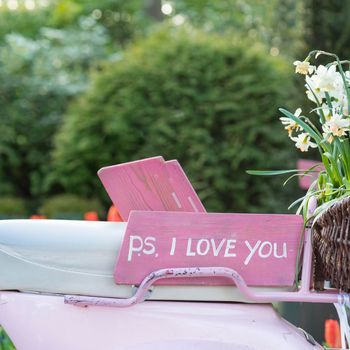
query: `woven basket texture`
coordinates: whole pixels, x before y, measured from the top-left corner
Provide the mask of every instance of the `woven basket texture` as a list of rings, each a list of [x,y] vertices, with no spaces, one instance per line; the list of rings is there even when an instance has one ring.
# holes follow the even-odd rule
[[[346,292],[350,292],[350,280],[349,276],[350,264],[350,201],[350,197],[348,197],[338,202],[324,212],[317,220],[314,224],[313,235],[314,271],[314,288],[317,290],[322,290],[324,281],[326,280],[330,281],[332,286],[336,288],[340,291]]]

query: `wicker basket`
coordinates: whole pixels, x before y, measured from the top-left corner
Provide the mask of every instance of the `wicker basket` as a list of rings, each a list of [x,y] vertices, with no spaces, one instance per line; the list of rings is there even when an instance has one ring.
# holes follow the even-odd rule
[[[341,291],[350,292],[350,277],[349,279],[350,261],[350,197],[338,202],[324,212],[314,224],[313,235],[313,247],[315,264],[314,265],[314,287],[319,290],[323,289],[323,282],[326,280],[330,281],[332,285]]]

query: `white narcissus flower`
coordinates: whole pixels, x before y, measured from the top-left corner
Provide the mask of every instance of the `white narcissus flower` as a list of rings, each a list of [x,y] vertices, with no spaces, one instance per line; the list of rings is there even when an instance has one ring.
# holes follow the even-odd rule
[[[343,86],[342,85],[342,79],[340,73],[336,71],[336,67],[337,66],[333,65],[329,67],[328,68],[322,65],[321,65],[317,67],[317,68],[314,75],[312,77],[316,82],[318,86],[318,88],[325,92],[331,92],[336,89],[338,89]]]
[[[320,65],[312,76],[306,76],[306,85],[307,89],[306,93],[308,97],[311,101],[316,102],[316,98],[321,102],[326,96],[325,94],[326,92],[337,101],[343,99],[345,92],[342,79],[340,73],[336,71],[336,66],[334,65],[327,67]]]
[[[285,117],[280,117],[281,122],[285,127],[285,128],[288,132],[288,136],[291,137],[293,130],[297,131],[302,129],[296,122],[289,118]],[[297,117],[299,117],[302,111],[301,108],[299,108],[295,111],[294,115]]]
[[[350,81],[350,71],[345,71],[345,77],[348,82]]]
[[[346,135],[346,131],[349,131],[350,125],[350,119],[346,118],[345,120],[342,115],[338,114],[333,114],[330,119],[326,121],[326,122],[322,127],[325,134],[328,135],[338,136],[338,137]]]
[[[332,101],[332,105],[335,109],[335,110],[339,111],[339,113],[345,116],[347,116],[349,115],[348,104],[348,99],[346,94],[344,90],[344,93],[339,96],[336,100]]]
[[[308,133],[302,133],[295,137],[291,137],[292,140],[296,143],[295,146],[301,150],[303,152],[307,152],[310,146],[312,148],[317,148],[317,144],[312,142],[311,143],[310,136]]]
[[[327,104],[323,103],[321,106],[321,108],[323,112],[324,118],[325,116],[326,121],[330,119],[332,115],[332,108],[331,110]]]
[[[295,61],[293,64],[296,66],[295,71],[297,73],[305,75],[312,74],[315,68],[315,66],[309,65],[311,64],[307,61]]]
[[[310,76],[306,76],[306,85],[305,83],[306,90],[306,94],[309,100],[315,103],[322,101],[323,98],[325,98],[325,95],[323,91],[321,91]]]
[[[349,116],[349,111],[348,100],[346,96],[345,97],[342,104],[342,111],[343,115],[348,116]]]
[[[325,138],[329,144],[330,143],[331,144],[333,142],[334,138],[335,137],[331,134],[327,133],[323,133],[324,140]]]

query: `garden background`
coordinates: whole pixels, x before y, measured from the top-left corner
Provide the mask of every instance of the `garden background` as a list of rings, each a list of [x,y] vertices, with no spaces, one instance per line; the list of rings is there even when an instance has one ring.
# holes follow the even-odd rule
[[[230,0],[223,1],[195,0],[161,1],[157,0],[0,0],[0,218],[16,218],[39,214],[52,218],[82,218],[86,211],[96,211],[101,219],[105,218],[110,202],[96,175],[99,167],[161,154],[167,159],[179,159],[208,211],[235,212],[287,212],[287,207],[298,195],[298,185],[296,181],[282,187],[284,179],[254,177],[246,174],[246,169],[274,169],[295,168],[296,160],[301,156],[287,137],[278,120],[278,106],[294,110],[301,104],[306,112],[312,108],[305,104],[303,83],[294,76],[293,60],[302,59],[311,48],[336,52],[342,58],[350,57],[350,3],[338,0]],[[311,152],[303,157],[316,158]]]

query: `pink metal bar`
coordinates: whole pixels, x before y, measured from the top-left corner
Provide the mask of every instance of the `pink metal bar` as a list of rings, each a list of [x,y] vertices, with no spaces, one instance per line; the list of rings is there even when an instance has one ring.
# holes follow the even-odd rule
[[[302,271],[301,282],[301,292],[302,292],[306,293],[310,291],[311,276],[312,268],[312,251],[311,230],[310,228],[306,228],[304,232],[304,245],[303,250],[304,248],[303,261]]]
[[[132,297],[126,299],[93,297],[87,296],[83,296],[65,295],[65,303],[83,307],[92,305],[97,306],[124,307],[130,306],[138,303],[144,301],[151,286],[159,279],[187,277],[189,278],[202,277],[210,277],[217,276],[230,278],[235,284],[242,294],[250,301],[259,303],[283,301],[307,302],[330,303],[345,303],[348,299],[348,295],[326,292],[314,292],[301,290],[294,292],[260,292],[256,293],[252,292],[243,279],[235,270],[225,267],[201,267],[196,268],[175,268],[163,269],[153,272],[144,279],[137,291]]]
[[[348,294],[340,294],[328,292],[315,292],[299,290],[298,292],[264,292],[254,293],[247,285],[238,272],[227,267],[201,267],[196,268],[186,268],[164,269],[153,272],[144,279],[137,291],[131,298],[124,299],[91,297],[86,296],[70,295],[65,295],[65,303],[83,307],[91,305],[98,306],[104,306],[125,307],[133,305],[144,301],[150,287],[158,280],[164,278],[169,278],[186,277],[190,278],[197,277],[210,277],[217,276],[230,278],[235,283],[237,287],[244,296],[251,301],[259,303],[264,302],[287,301],[300,301],[316,303],[345,303],[349,298]]]
[[[185,268],[170,268],[157,270],[147,276],[142,282],[136,292],[132,297],[124,299],[69,295],[65,295],[65,303],[83,307],[92,306],[127,307],[141,302],[145,300],[150,289],[153,284],[160,279],[175,278],[181,278],[212,277],[214,276],[230,278],[245,298],[253,302],[261,303],[282,301],[289,302],[335,303],[345,304],[349,304],[349,294],[342,293],[338,293],[334,290],[323,292],[315,292],[310,290],[312,263],[312,254],[311,231],[309,228],[305,230],[303,262],[301,287],[298,291],[292,292],[254,292],[249,288],[244,280],[237,271],[227,267],[207,267]]]

